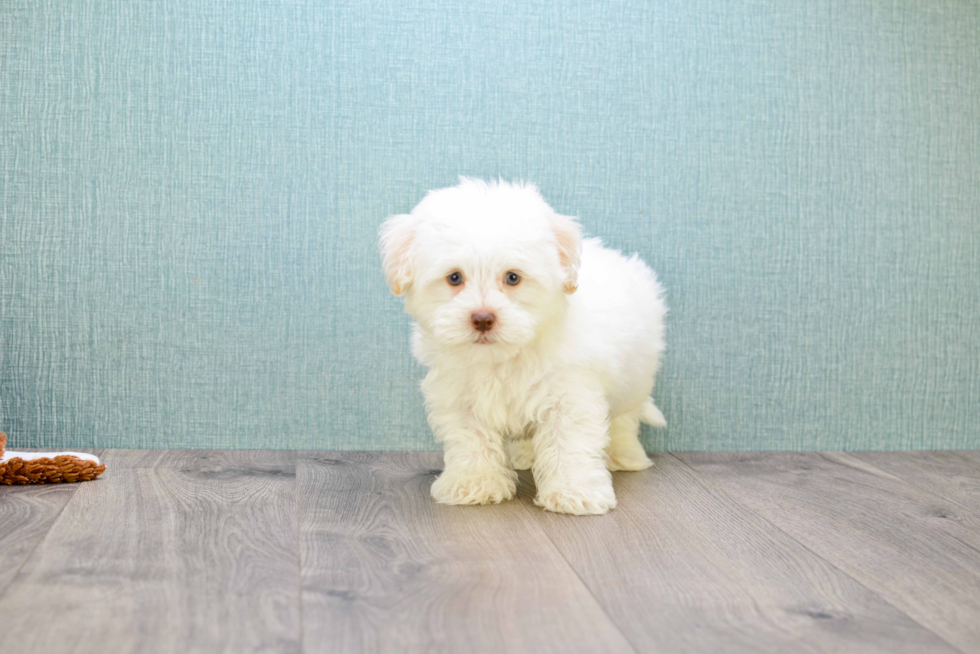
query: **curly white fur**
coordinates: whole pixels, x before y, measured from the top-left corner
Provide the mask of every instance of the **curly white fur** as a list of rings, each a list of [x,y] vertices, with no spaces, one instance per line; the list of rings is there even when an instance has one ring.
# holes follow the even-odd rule
[[[430,424],[445,451],[445,469],[431,487],[432,498],[446,504],[497,503],[514,497],[518,469],[532,469],[537,488],[536,504],[548,510],[576,514],[602,514],[616,506],[610,470],[640,470],[652,465],[638,440],[639,422],[665,427],[663,416],[649,398],[664,346],[665,303],[654,273],[636,255],[628,258],[593,239],[583,240],[576,219],[556,214],[531,184],[489,183],[462,177],[458,186],[430,192],[410,214],[391,217],[380,229],[386,279],[393,293],[405,296],[405,309],[414,319],[413,351],[429,371],[422,385]],[[495,320],[490,330],[479,331],[473,317],[476,313],[491,314]],[[520,276],[516,286],[507,282],[511,271]]]

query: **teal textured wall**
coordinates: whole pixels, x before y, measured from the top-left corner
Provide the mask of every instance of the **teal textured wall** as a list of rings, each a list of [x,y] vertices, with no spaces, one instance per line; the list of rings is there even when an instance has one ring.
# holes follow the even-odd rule
[[[163,2],[6,0],[0,7],[0,425],[19,446],[232,447],[432,449],[408,346],[409,321],[384,286],[375,244],[376,228],[388,214],[408,211],[429,188],[453,184],[458,174],[533,180],[559,211],[580,216],[587,231],[624,250],[638,251],[659,273],[669,294],[668,355],[655,395],[671,427],[645,436],[654,449],[842,449],[971,448],[980,444],[980,5],[972,0],[923,2],[730,0],[601,2],[182,0]]]

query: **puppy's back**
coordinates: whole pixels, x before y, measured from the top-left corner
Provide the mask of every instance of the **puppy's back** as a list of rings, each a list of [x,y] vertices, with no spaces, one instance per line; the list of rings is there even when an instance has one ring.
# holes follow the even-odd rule
[[[664,318],[667,311],[662,290],[653,271],[637,256],[627,257],[617,251],[604,247],[599,239],[587,239],[583,245],[577,292],[569,296],[565,343],[562,348],[575,364],[589,367],[604,381],[613,413],[628,410],[645,402],[650,393],[664,347]]]

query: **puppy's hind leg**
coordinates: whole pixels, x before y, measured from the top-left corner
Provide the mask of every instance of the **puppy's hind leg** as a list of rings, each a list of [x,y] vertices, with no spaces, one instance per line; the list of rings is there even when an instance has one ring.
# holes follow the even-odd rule
[[[636,471],[646,469],[653,465],[639,441],[640,419],[646,407],[644,406],[637,410],[614,418],[610,424],[610,441],[607,450],[607,468],[611,471]]]

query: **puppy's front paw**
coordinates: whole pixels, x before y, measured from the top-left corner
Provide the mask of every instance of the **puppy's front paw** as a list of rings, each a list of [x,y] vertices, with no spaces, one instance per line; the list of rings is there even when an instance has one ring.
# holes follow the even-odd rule
[[[439,503],[455,505],[490,504],[512,499],[516,492],[516,472],[502,470],[445,471],[435,480],[430,491],[432,498]]]
[[[576,515],[602,515],[615,508],[617,503],[611,483],[607,488],[578,489],[570,488],[564,488],[542,489],[534,500],[536,505],[550,511]]]

